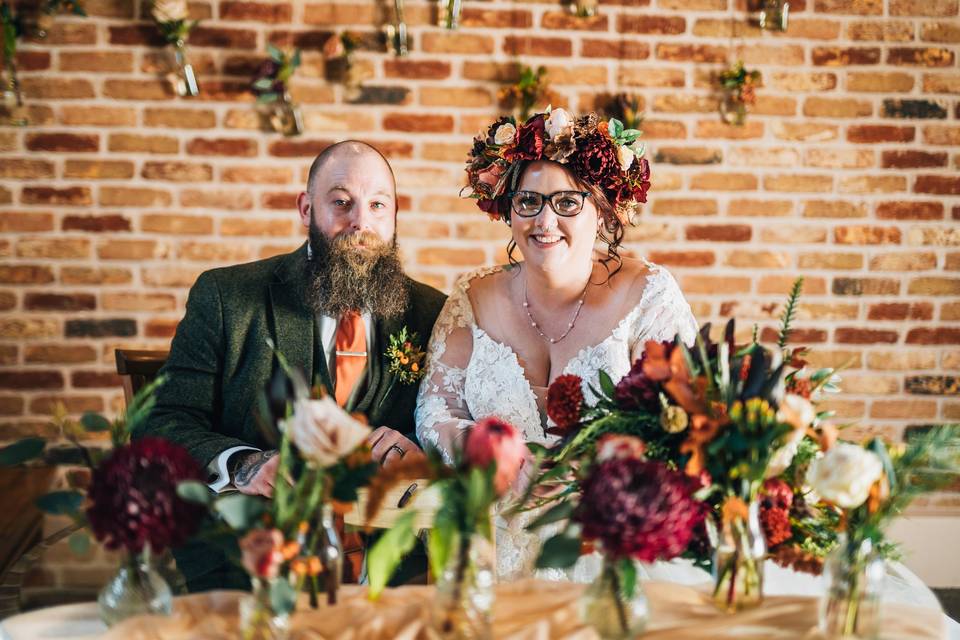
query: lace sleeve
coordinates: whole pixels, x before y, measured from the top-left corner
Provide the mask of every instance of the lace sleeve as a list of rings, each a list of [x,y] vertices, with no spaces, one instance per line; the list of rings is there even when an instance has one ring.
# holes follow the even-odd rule
[[[472,310],[466,290],[468,280],[466,275],[457,285],[445,304],[434,326],[430,342],[425,372],[418,394],[415,415],[417,437],[424,448],[432,447],[438,450],[446,462],[451,463],[453,451],[458,439],[473,422],[465,401],[464,388],[467,366],[471,358],[473,347],[472,327],[474,322]]]
[[[639,315],[632,334],[634,339],[631,356],[633,360],[642,355],[646,341],[673,341],[678,334],[684,344],[693,346],[699,329],[691,309],[672,274],[662,267],[653,264],[655,271],[651,282],[652,290],[645,296],[649,311]]]

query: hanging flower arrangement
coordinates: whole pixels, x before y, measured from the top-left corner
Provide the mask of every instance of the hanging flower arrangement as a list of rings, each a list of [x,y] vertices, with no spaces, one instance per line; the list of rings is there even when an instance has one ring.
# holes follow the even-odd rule
[[[761,75],[759,71],[746,69],[742,61],[738,61],[737,63],[720,73],[718,77],[719,86],[723,94],[720,105],[720,113],[725,123],[740,126],[744,124],[749,107],[756,103],[756,86],[761,82]]]
[[[514,110],[518,113],[518,120],[525,121],[529,118],[535,106],[546,99],[548,92],[547,70],[542,66],[535,68],[523,65],[519,69],[519,76],[516,82],[500,89],[498,93],[498,99],[502,107]]]
[[[268,44],[269,58],[263,61],[252,81],[251,90],[257,98],[257,103],[266,107],[266,118],[274,130],[287,136],[300,135],[303,130],[302,114],[297,104],[292,101],[289,91],[289,81],[301,63],[301,53],[298,48],[290,55],[274,46]]]
[[[193,68],[188,60],[186,46],[189,34],[197,25],[199,21],[195,20],[189,20],[189,11],[186,0],[155,0],[151,8],[151,14],[165,40],[174,47],[176,69],[170,74],[169,78],[177,94],[183,97],[194,97],[199,95],[199,88]]]

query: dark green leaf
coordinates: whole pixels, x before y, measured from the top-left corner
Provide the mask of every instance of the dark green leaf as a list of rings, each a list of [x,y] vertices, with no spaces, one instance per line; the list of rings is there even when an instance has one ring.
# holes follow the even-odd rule
[[[185,481],[179,483],[177,487],[177,495],[186,501],[200,504],[206,506],[210,505],[213,499],[213,494],[207,485],[197,481]]]
[[[101,415],[93,412],[85,412],[79,421],[87,432],[105,432],[110,430],[111,426],[111,422]]]
[[[534,530],[546,525],[569,519],[573,513],[576,506],[572,501],[566,501],[555,505],[540,515],[525,527],[529,530]]]
[[[287,614],[293,611],[296,603],[297,596],[297,592],[288,580],[279,579],[272,581],[270,588],[270,599],[271,605],[274,611],[279,614]]]
[[[637,575],[636,566],[633,560],[629,558],[624,558],[619,563],[617,568],[619,572],[621,581],[621,591],[625,600],[629,601],[633,598],[637,584]]]
[[[442,574],[447,562],[457,535],[456,523],[450,508],[445,504],[435,514],[433,527],[429,532],[427,547],[431,573],[435,579],[439,579]]]
[[[81,493],[74,491],[55,491],[42,496],[36,500],[36,506],[46,513],[53,515],[73,515],[77,514],[84,498]]]
[[[274,83],[272,79],[268,78],[261,78],[254,82],[253,85],[254,88],[260,90],[266,90],[271,88]]]
[[[599,382],[604,395],[605,395],[609,398],[613,398],[615,393],[615,385],[607,372],[601,369],[598,373]]]
[[[380,537],[367,554],[367,567],[369,579],[369,588],[368,595],[371,600],[376,600],[387,585],[391,577],[403,559],[413,548],[417,539],[413,527],[414,519],[416,515],[416,511],[407,511],[399,518],[389,530]]]
[[[581,544],[580,539],[570,537],[561,533],[545,541],[536,563],[536,568],[567,568],[572,567],[580,556]]]
[[[268,54],[272,60],[278,63],[282,63],[283,61],[284,55],[282,51],[273,45],[267,42],[267,48]]]
[[[15,466],[29,461],[38,457],[42,454],[46,443],[43,438],[35,437],[29,437],[20,440],[0,449],[0,466]]]
[[[260,498],[237,493],[220,499],[214,502],[214,509],[226,522],[233,530],[244,531],[250,528],[256,523],[266,510],[264,502]]]

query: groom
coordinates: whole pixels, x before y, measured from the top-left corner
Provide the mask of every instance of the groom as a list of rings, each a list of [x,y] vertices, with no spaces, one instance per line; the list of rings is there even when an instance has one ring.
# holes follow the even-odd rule
[[[292,253],[237,266],[211,270],[200,275],[190,292],[185,313],[173,340],[168,361],[160,373],[168,379],[157,391],[155,406],[146,425],[133,436],[157,435],[181,444],[206,468],[213,491],[232,487],[245,494],[272,496],[279,453],[268,448],[255,422],[258,398],[278,363],[266,341],[269,337],[291,365],[300,368],[314,384],[322,384],[347,411],[363,413],[374,430],[369,441],[374,459],[385,466],[421,451],[415,441],[413,416],[418,385],[392,384],[385,354],[390,337],[404,328],[417,333],[423,349],[446,297],[438,291],[404,275],[396,244],[397,195],[394,175],[385,158],[369,144],[347,140],[325,149],[311,164],[306,190],[297,197],[300,222],[308,229],[309,241]],[[249,587],[245,574],[228,561],[226,549],[196,540],[173,553],[191,591]],[[356,571],[359,560],[346,543],[348,563]]]

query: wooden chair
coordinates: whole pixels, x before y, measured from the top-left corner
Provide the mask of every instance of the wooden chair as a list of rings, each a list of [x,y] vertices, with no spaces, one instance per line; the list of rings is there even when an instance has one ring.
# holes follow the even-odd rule
[[[155,379],[159,371],[165,363],[169,355],[169,351],[155,350],[141,350],[115,349],[117,372],[122,378],[125,401],[128,405],[136,393],[142,388]]]

